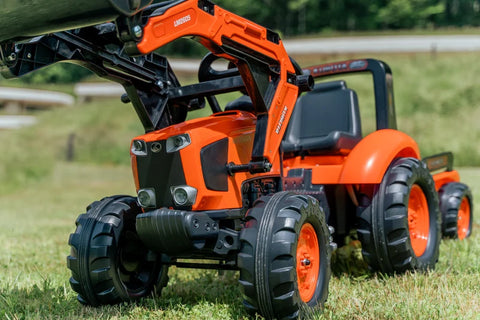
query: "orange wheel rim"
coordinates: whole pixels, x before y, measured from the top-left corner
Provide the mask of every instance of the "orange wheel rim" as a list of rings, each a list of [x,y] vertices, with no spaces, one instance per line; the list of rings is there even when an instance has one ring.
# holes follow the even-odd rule
[[[465,197],[464,197],[460,205],[458,212],[457,228],[458,230],[458,238],[462,240],[466,238],[467,237],[469,232],[470,226],[471,213],[469,200]]]
[[[414,253],[418,257],[422,256],[426,250],[428,244],[430,224],[428,205],[426,198],[423,191],[419,186],[414,184],[410,192],[408,207],[408,224],[411,242]]]
[[[313,298],[317,285],[320,267],[320,250],[316,231],[310,223],[305,223],[301,228],[298,240],[296,257],[297,265],[297,279],[300,296],[303,302],[308,302]]]

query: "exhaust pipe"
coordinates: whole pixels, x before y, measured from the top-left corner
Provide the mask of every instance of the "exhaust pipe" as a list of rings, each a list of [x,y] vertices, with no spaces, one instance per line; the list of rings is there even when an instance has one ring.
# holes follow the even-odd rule
[[[35,36],[93,25],[115,20],[118,16],[132,16],[151,4],[153,0],[51,0],[1,0],[0,5],[0,43],[12,40],[18,40]]]

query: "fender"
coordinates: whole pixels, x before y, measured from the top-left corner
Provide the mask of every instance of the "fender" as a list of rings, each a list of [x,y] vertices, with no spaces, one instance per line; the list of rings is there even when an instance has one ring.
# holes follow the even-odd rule
[[[460,182],[460,176],[458,172],[459,171],[453,170],[452,171],[448,171],[442,172],[435,174],[432,176],[434,180],[435,183],[435,187],[437,191],[438,192],[441,187],[449,183],[456,182]]]
[[[360,141],[350,153],[345,162],[340,178],[339,184],[380,184],[385,173],[391,163],[395,158],[402,157],[411,157],[420,159],[420,152],[417,144],[411,137],[404,133],[393,129],[386,129],[373,132]]]

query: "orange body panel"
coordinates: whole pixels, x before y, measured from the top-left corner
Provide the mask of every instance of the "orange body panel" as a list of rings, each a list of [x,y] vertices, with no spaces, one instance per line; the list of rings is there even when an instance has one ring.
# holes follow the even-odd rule
[[[280,79],[271,105],[267,107],[269,111],[268,124],[265,139],[263,157],[273,163],[292,112],[298,96],[298,87],[287,82],[287,73],[295,74],[295,70],[281,40],[275,43],[267,39],[267,29],[217,6],[214,7],[214,15],[210,14],[198,7],[198,0],[188,0],[170,8],[162,15],[151,17],[144,28],[144,35],[137,47],[144,54],[149,53],[164,45],[184,36],[197,36],[201,38],[201,43],[214,53],[236,63],[238,59],[217,50],[223,45],[223,36],[236,42],[255,52],[262,54],[278,62],[280,69]],[[244,79],[245,84],[250,83]]]
[[[284,160],[284,164],[285,176],[290,169],[303,168],[312,170],[312,184],[337,184],[342,171],[346,156],[338,155],[339,156],[321,155],[316,156],[297,157]]]
[[[388,129],[373,132],[358,143],[349,154],[333,156],[327,155],[321,155],[307,156],[304,158],[298,157],[284,160],[284,165],[285,171],[299,167],[312,170],[312,183],[317,184],[343,184],[347,185],[356,184],[380,184],[386,171],[393,160],[398,157],[413,157],[419,159],[420,155],[418,147],[414,140],[406,134],[396,130]]]
[[[350,153],[345,162],[343,170],[339,178],[338,184],[376,184],[381,183],[384,175],[392,161],[396,158],[401,157],[411,157],[420,159],[420,152],[417,144],[411,137],[404,133],[396,130],[388,129],[373,132],[361,140]]]
[[[138,166],[137,162],[137,159],[135,155],[131,154],[131,164],[133,175],[135,186],[137,193],[140,188],[139,183],[138,171],[137,166]],[[133,139],[132,142],[133,144]]]
[[[433,175],[433,178],[435,183],[435,187],[437,191],[444,185],[448,183],[455,182],[460,182],[460,178],[459,173],[455,170],[451,170],[453,171],[447,171],[438,173]]]
[[[256,118],[253,114],[246,112],[235,111],[215,114],[209,117],[188,121],[140,136],[134,139],[148,142],[164,140],[170,137],[187,133],[191,136],[191,144],[179,151],[187,185],[194,187],[198,190],[196,202],[191,209],[195,211],[242,208],[242,196],[241,189],[243,182],[254,177],[280,175],[279,161],[274,162],[273,168],[269,173],[253,175],[247,172],[240,172],[228,177],[228,191],[215,191],[207,189],[201,166],[201,151],[203,147],[220,140],[228,138],[228,162],[240,163],[248,163],[250,159],[255,131]],[[135,166],[135,156],[132,156],[132,164],[134,168],[134,177],[138,177]],[[136,181],[137,189],[139,183]]]

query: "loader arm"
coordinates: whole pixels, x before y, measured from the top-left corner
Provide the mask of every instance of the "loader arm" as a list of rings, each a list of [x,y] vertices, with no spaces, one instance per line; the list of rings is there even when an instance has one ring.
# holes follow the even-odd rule
[[[151,13],[142,29],[142,37],[134,43],[130,42],[125,47],[130,54],[147,54],[168,43],[185,36],[193,36],[211,52],[232,62],[238,67],[249,96],[252,100],[257,118],[256,131],[252,153],[252,165],[247,169],[252,172],[268,171],[276,155],[299,92],[299,85],[303,91],[311,88],[312,80],[308,85],[302,86],[306,81],[304,77],[295,75],[295,69],[279,37],[276,33],[221,8],[206,0],[181,0],[171,2]],[[245,166],[232,168],[232,172],[245,170]]]
[[[35,38],[26,43],[16,44],[6,39],[1,46],[2,75],[18,76],[58,61],[69,61],[85,66],[101,76],[120,83],[124,86],[146,130],[151,131],[174,123],[175,113],[166,118],[164,113],[172,99],[187,104],[190,109],[202,102],[182,101],[182,90],[175,90],[179,85],[165,58],[152,53],[157,49],[181,37],[192,37],[203,45],[215,55],[226,59],[235,64],[243,81],[239,82],[234,75],[226,79],[212,80],[212,86],[222,92],[233,91],[243,86],[252,100],[257,121],[250,164],[230,164],[229,171],[233,174],[240,171],[267,172],[277,157],[280,144],[297,99],[299,92],[311,90],[314,79],[309,75],[303,76],[300,69],[294,67],[279,37],[276,33],[221,8],[206,0],[175,0],[158,2],[133,15],[122,15],[115,20],[116,48],[112,51],[110,43],[97,44],[98,39],[105,39],[103,29],[98,26],[82,28],[76,31],[66,31]],[[189,86],[190,98],[196,93],[201,97],[208,96],[208,85]]]
[[[128,96],[127,100],[131,101],[138,116],[147,132],[175,123],[171,118],[175,116],[173,107],[167,111],[167,81],[172,86],[180,86],[165,57],[152,53],[134,59],[123,52],[123,45],[116,36],[115,25],[110,23],[97,26],[84,28],[73,31],[55,33],[34,38],[29,41],[19,44],[7,43],[0,45],[0,73],[6,78],[19,77],[36,70],[58,62],[67,62],[79,65],[88,69],[101,77],[121,84],[125,89]]]

